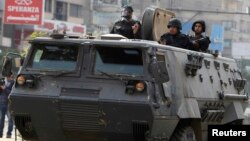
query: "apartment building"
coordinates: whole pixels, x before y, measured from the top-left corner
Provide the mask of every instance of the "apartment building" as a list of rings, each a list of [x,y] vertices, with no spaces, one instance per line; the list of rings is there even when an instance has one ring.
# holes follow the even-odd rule
[[[234,43],[242,42],[246,43],[250,42],[250,4],[249,0],[187,0],[92,0],[93,2],[92,24],[96,27],[95,29],[103,33],[108,32],[108,27],[112,26],[115,20],[120,18],[120,11],[122,6],[128,4],[133,6],[135,18],[141,20],[143,13],[145,8],[151,6],[157,6],[165,9],[172,10],[176,15],[183,23],[183,32],[187,34],[193,34],[191,30],[192,23],[196,20],[201,19],[205,20],[207,25],[207,30],[206,34],[211,38],[210,50],[219,50],[223,56],[232,57],[232,50]]]
[[[50,22],[53,21],[57,23],[70,23],[82,25],[86,25],[89,32],[93,32],[99,34],[108,33],[114,22],[121,18],[121,7],[128,4],[133,6],[134,10],[134,18],[140,20],[146,7],[151,6],[156,6],[176,12],[176,17],[180,19],[183,23],[183,32],[187,34],[192,34],[191,27],[194,20],[203,19],[207,22],[207,30],[206,34],[211,37],[212,44],[211,45],[211,49],[217,49],[221,51],[223,56],[232,57],[232,50],[234,43],[242,42],[246,43],[250,42],[250,13],[250,1],[248,0],[173,0],[70,0],[72,1],[64,0],[44,0],[44,19]],[[35,26],[40,30],[41,26]],[[0,5],[0,16],[1,14],[1,4]],[[17,26],[17,31],[21,27]],[[24,35],[29,34],[25,32]],[[1,23],[1,17],[0,19],[0,25]],[[0,3],[4,1],[1,0]]]
[[[92,31],[94,32],[95,36],[99,36],[101,34],[105,33],[109,33],[109,31],[114,22],[121,18],[121,8],[125,3],[127,1],[121,0],[91,0],[93,8],[92,9],[92,22],[91,24],[93,29]]]
[[[14,25],[5,25],[3,24],[4,14],[3,16],[4,12],[4,6],[5,0],[0,0],[0,49],[2,49],[2,47],[9,47],[7,48],[13,47],[14,43],[13,45],[14,38],[13,35],[15,31],[14,29]],[[9,30],[4,30],[4,29],[8,29]],[[1,54],[1,50],[0,52]]]
[[[70,0],[72,1],[64,0],[44,0],[44,13],[43,24],[41,25],[7,25],[3,24],[2,20],[4,7],[4,1],[6,0],[0,0],[0,35],[0,45],[6,42],[3,42],[3,40],[8,39],[12,40],[7,42],[11,42],[9,46],[14,47],[16,47],[20,45],[21,40],[22,40],[33,32],[36,31],[40,31],[51,32],[53,29],[64,28],[70,33],[73,33],[86,34],[86,28],[85,23],[89,23],[91,15],[90,16],[91,11],[90,7],[91,3],[91,0]],[[2,29],[5,29],[3,34]],[[9,37],[7,38],[4,37]]]
[[[59,30],[63,31],[64,30],[69,34],[86,34],[86,27],[85,22],[89,21],[90,5],[90,1],[88,0],[70,0],[72,1],[64,0],[44,0],[44,13],[43,24],[41,25],[16,25],[15,38],[16,38],[15,43],[15,44],[18,48],[22,49],[22,45],[21,41],[30,35],[32,32],[37,31],[41,31],[50,33],[54,30]]]
[[[45,19],[56,20],[64,21],[81,24],[84,24],[84,13],[90,11],[88,10],[83,10],[88,7],[89,7],[89,0],[70,0],[72,1],[64,0],[45,0],[44,7],[45,16],[44,14]]]
[[[234,43],[244,42],[245,43],[250,43],[250,0],[207,0],[206,1],[202,0],[142,0],[136,1],[138,0],[132,0],[130,4],[136,9],[138,9],[138,14],[142,15],[144,9],[149,6],[156,5],[162,8],[174,11],[176,15],[176,17],[180,19],[183,23],[183,32],[187,34],[192,34],[191,28],[192,22],[198,19],[202,19],[206,21],[207,25],[207,35],[210,36],[212,42],[209,47],[214,50],[218,50],[221,51],[222,55],[228,57],[232,57],[232,50]]]

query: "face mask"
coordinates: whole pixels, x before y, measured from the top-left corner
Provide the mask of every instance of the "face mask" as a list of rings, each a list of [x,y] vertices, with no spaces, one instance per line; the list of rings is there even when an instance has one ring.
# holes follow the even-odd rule
[[[131,19],[132,17],[132,12],[128,10],[123,10],[122,13],[122,17],[127,19]]]

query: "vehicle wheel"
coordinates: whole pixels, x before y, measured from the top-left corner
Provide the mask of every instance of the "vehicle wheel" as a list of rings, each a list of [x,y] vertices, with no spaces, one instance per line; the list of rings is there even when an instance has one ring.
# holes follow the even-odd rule
[[[182,128],[178,128],[173,135],[171,139],[171,141],[196,141],[196,136],[194,131],[192,127],[190,126],[189,126]]]

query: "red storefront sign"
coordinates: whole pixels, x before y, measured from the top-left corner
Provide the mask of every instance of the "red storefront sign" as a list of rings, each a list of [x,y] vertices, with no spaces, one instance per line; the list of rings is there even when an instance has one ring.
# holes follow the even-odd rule
[[[38,25],[42,24],[43,14],[43,0],[6,0],[5,2],[4,23],[7,24],[33,24]]]
[[[67,34],[78,34],[85,35],[86,33],[86,26],[84,25],[72,23],[68,22],[52,20],[45,20],[47,19],[44,20],[42,25],[35,25],[34,27],[34,31],[38,31],[51,32],[54,30],[63,31],[65,30]]]

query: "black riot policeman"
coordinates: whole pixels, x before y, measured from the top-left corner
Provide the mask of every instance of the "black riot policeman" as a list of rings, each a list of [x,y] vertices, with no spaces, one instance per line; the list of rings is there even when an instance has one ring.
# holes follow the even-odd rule
[[[202,35],[206,30],[206,26],[205,21],[201,20],[198,20],[194,22],[192,26],[192,30],[194,33],[194,35],[190,36],[189,37],[193,44],[192,50],[204,52],[207,52],[207,50],[209,46],[210,42],[211,44],[209,37]]]
[[[122,19],[116,22],[113,27],[110,33],[113,34],[119,34],[124,36],[130,39],[141,39],[141,32],[140,30],[141,26],[140,22],[132,19],[133,12],[133,8],[130,6],[124,6],[123,8],[122,15]]]
[[[187,35],[181,33],[180,31],[182,28],[181,21],[175,18],[171,18],[169,22],[167,26],[168,26],[169,32],[166,33],[162,35],[159,42],[161,43],[159,44],[169,45],[177,47],[186,49],[190,49],[192,47],[192,43],[188,37]]]

